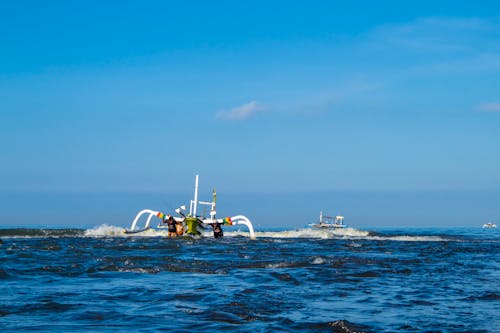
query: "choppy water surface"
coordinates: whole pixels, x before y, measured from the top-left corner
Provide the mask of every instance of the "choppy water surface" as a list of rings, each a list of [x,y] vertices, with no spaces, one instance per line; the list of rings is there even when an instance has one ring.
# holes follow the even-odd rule
[[[226,232],[224,239],[169,239],[154,231],[146,237],[124,237],[118,228],[103,227],[90,230],[48,230],[4,229],[0,231],[0,328],[7,331],[154,331],[201,332],[225,330],[247,332],[308,332],[500,332],[499,232],[495,230],[401,230],[376,233],[353,229],[333,233],[308,229],[257,233],[258,239],[253,241],[237,233]]]

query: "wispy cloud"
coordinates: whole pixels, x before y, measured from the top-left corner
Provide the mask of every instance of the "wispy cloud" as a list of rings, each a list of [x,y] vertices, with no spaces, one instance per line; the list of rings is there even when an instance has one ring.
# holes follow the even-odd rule
[[[410,97],[425,93],[431,89],[420,83],[427,79],[453,80],[471,77],[471,82],[477,82],[482,74],[492,75],[500,73],[500,49],[497,42],[500,37],[500,20],[478,18],[422,17],[407,22],[379,25],[353,38],[346,36],[338,43],[323,45],[312,44],[312,49],[323,51],[316,53],[332,55],[328,60],[306,65],[313,71],[322,68],[313,84],[307,86],[291,85],[284,91],[274,91],[269,96],[259,91],[254,91],[266,99],[266,107],[255,101],[230,109],[222,110],[215,115],[217,119],[229,121],[245,121],[262,112],[271,113],[276,116],[312,115],[313,116],[350,109],[373,109],[374,103],[385,103],[390,106],[393,99],[398,104],[403,95]],[[483,103],[475,109],[482,112],[500,112],[500,103]],[[453,91],[453,85],[442,89]],[[408,87],[422,87],[408,91]]]
[[[346,80],[335,86],[324,89],[302,93],[298,92],[289,94],[295,97],[287,98],[279,98],[271,105],[268,104],[264,105],[256,101],[252,101],[248,103],[235,107],[229,110],[223,110],[216,113],[215,118],[219,120],[230,121],[245,121],[261,113],[271,114],[284,117],[296,115],[311,116],[316,116],[334,110],[337,105],[358,99],[362,95],[373,92],[381,88],[382,84],[358,80]]]
[[[479,105],[478,110],[484,112],[500,112],[500,103],[483,103]]]
[[[256,101],[252,101],[250,102],[236,107],[226,111],[227,110],[219,111],[216,115],[216,119],[231,121],[242,121],[250,118],[254,116],[258,113],[264,111],[265,109],[261,104]]]
[[[324,89],[313,91],[303,95],[295,94],[299,97],[285,99],[273,106],[273,112],[278,113],[298,114],[307,115],[319,115],[334,110],[339,105],[351,102],[384,87],[381,82],[371,82],[361,79],[347,79],[342,81],[338,84]]]
[[[477,18],[425,17],[398,24],[389,24],[377,26],[359,37],[356,51],[366,54],[377,54],[377,58],[367,59],[368,66],[364,67],[365,71],[372,81],[382,80],[389,86],[402,82],[418,82],[424,78],[449,79],[462,79],[464,83],[481,81],[481,75],[493,76],[500,72],[500,49],[497,42],[500,37],[500,20]],[[390,64],[386,59],[395,59]],[[470,76],[470,81],[464,79]]]
[[[440,52],[475,51],[485,47],[494,40],[488,37],[498,36],[498,25],[494,23],[478,18],[457,18],[435,17],[428,17],[426,18],[420,18],[413,21],[402,24],[395,24],[379,26],[371,32],[371,37],[375,42],[415,51]]]

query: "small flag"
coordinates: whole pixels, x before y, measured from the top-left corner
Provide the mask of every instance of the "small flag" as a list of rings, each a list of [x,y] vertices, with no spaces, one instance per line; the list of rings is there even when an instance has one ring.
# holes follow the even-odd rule
[[[159,212],[158,211],[157,216],[158,218],[163,219],[165,215],[163,213]]]
[[[232,221],[230,217],[227,217],[223,219],[223,224],[225,224],[232,225]]]

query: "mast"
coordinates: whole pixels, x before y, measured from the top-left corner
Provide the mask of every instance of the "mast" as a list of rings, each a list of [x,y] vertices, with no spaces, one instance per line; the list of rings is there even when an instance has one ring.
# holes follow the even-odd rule
[[[214,187],[213,192],[213,199],[211,204],[210,219],[212,221],[213,221],[217,218],[215,218],[216,214],[216,191]]]
[[[195,180],[195,189],[194,200],[193,217],[196,217],[197,212],[198,196],[198,187],[199,175],[196,175]]]

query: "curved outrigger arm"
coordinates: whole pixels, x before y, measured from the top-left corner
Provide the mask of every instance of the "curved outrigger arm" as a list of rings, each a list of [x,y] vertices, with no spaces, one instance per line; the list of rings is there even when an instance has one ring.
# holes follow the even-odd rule
[[[203,221],[203,223],[210,224],[216,223],[215,222],[215,221],[218,223],[232,225],[244,225],[248,228],[250,237],[252,239],[256,239],[252,223],[251,222],[246,216],[241,215],[237,215],[229,218],[219,219],[211,220],[214,221],[214,222],[208,221]]]
[[[150,228],[151,218],[156,217],[160,218],[164,215],[161,212],[149,209],[144,209],[139,212],[136,216],[133,221],[130,229],[126,229],[124,233],[135,233],[139,232],[144,231]],[[251,239],[256,239],[254,229],[252,223],[246,216],[241,215],[237,215],[229,218],[219,219],[203,220],[202,222],[206,224],[212,224],[216,222],[219,223],[229,225],[245,225],[249,231],[249,235]],[[144,215],[148,215],[145,225],[142,229],[137,229],[137,224],[140,219]],[[176,221],[181,222],[185,219],[183,218],[174,217]]]
[[[142,216],[142,215],[149,214],[146,221],[144,228],[140,230],[143,230],[148,229],[152,218],[154,216],[159,217],[160,213],[160,212],[149,209],[144,209],[138,213],[133,221],[133,222],[129,231],[135,231],[136,229],[137,223]]]
[[[249,230],[250,238],[252,239],[256,239],[252,223],[251,222],[248,218],[242,215],[238,215],[230,218],[233,224],[241,224],[247,226]]]

